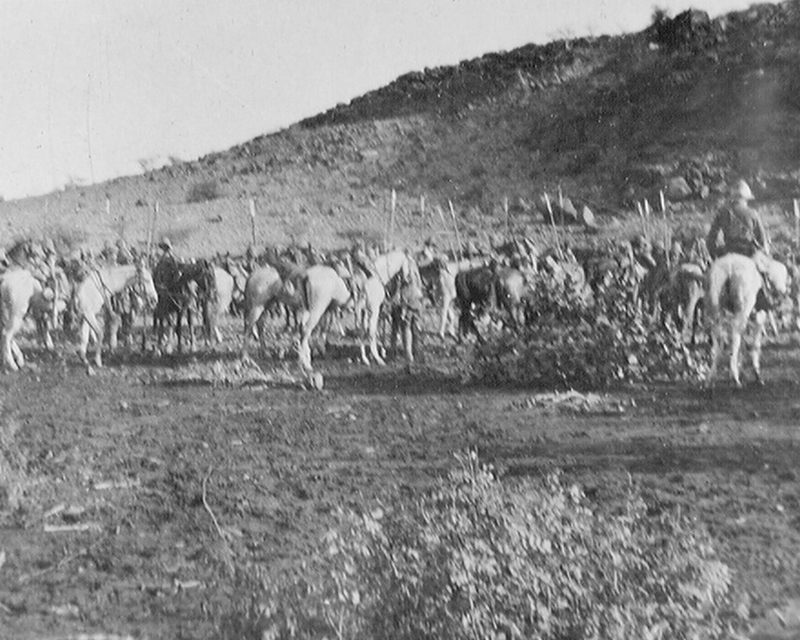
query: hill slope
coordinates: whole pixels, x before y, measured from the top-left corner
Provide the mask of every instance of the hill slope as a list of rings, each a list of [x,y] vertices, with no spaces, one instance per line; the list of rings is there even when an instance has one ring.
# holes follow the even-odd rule
[[[257,243],[311,242],[326,247],[346,244],[354,237],[381,237],[386,226],[389,193],[393,187],[398,192],[397,239],[406,243],[446,232],[433,206],[452,200],[464,233],[481,236],[505,230],[504,199],[508,198],[516,227],[534,230],[540,219],[533,206],[544,190],[558,189],[590,205],[601,215],[623,216],[635,198],[652,197],[675,178],[685,178],[691,190],[686,211],[711,206],[726,182],[739,174],[749,178],[763,197],[788,198],[800,192],[800,2],[793,0],[777,5],[761,5],[712,20],[698,11],[663,20],[641,33],[530,45],[505,53],[493,53],[453,66],[406,74],[389,85],[287,129],[202,158],[136,176],[0,205],[6,238],[49,235],[97,246],[121,236],[140,244],[148,236],[154,202],[160,203],[155,235],[169,235],[184,252],[242,251],[251,240],[249,201],[255,199]]]

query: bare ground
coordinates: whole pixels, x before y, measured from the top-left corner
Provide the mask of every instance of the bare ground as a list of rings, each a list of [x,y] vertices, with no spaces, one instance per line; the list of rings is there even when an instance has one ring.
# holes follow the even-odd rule
[[[429,338],[429,358],[410,376],[399,362],[380,369],[351,362],[353,348],[344,345],[317,362],[327,384],[321,393],[286,382],[240,386],[203,384],[182,378],[178,373],[215,362],[234,363],[233,341],[219,353],[200,358],[119,356],[91,376],[78,366],[71,346],[55,356],[32,351],[31,366],[19,374],[3,374],[0,380],[6,484],[11,489],[0,508],[0,638],[64,638],[77,633],[102,633],[143,638],[215,638],[221,621],[239,596],[235,569],[258,563],[272,572],[301,562],[333,520],[332,513],[338,506],[360,508],[390,487],[421,488],[454,464],[453,454],[473,447],[506,476],[536,475],[558,467],[582,484],[591,500],[614,499],[630,481],[640,484],[653,510],[680,509],[708,525],[723,557],[735,570],[736,588],[762,632],[771,609],[800,596],[800,381],[797,370],[798,346],[786,338],[769,347],[764,356],[766,385],[734,392],[724,383],[712,398],[689,383],[628,387],[578,404],[531,391],[482,388],[462,384],[456,369],[465,352]],[[259,361],[265,371],[294,371],[295,365],[268,358]],[[774,623],[774,634],[753,637],[793,637]]]

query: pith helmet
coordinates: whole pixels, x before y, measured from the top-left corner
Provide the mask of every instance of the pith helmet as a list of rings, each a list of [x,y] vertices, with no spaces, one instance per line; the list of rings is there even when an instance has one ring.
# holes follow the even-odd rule
[[[754,199],[754,196],[748,184],[743,180],[739,180],[736,184],[733,189],[733,196],[741,200],[749,201]]]

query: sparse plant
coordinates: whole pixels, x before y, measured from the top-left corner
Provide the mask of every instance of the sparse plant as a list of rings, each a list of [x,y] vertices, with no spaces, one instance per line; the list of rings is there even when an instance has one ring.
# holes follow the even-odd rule
[[[218,184],[215,180],[211,179],[192,184],[187,191],[186,200],[187,203],[197,203],[210,201],[221,197],[222,193]]]
[[[665,321],[645,311],[625,273],[619,273],[590,296],[550,277],[537,278],[526,302],[526,325],[520,333],[497,332],[476,348],[467,375],[482,382],[512,384],[551,389],[598,389],[617,383],[697,378],[705,371],[707,353],[690,349],[684,343],[681,332],[669,316]]]
[[[651,17],[651,24],[653,28],[658,28],[670,19],[670,14],[667,8],[658,6],[654,6],[652,10]]]
[[[708,535],[687,517],[672,513],[650,516],[643,498],[633,487],[613,513],[591,507],[579,486],[567,484],[557,473],[542,480],[502,482],[491,467],[481,465],[475,453],[459,457],[460,466],[423,495],[404,499],[398,496],[364,514],[340,512],[340,526],[326,534],[315,566],[307,564],[296,578],[280,585],[267,578],[239,613],[222,626],[223,638],[435,638],[439,639],[534,638],[722,638],[737,624],[728,600],[731,577],[728,567],[717,559]]]

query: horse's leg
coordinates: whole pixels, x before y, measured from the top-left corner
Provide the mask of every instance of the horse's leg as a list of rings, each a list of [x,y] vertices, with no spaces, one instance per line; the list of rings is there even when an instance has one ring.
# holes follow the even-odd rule
[[[714,385],[716,377],[723,344],[723,329],[715,322],[710,331],[711,344],[710,363],[709,369],[706,377],[705,386],[712,388]]]
[[[114,312],[110,312],[107,319],[108,325],[109,346],[111,350],[116,350],[118,346],[118,341],[119,331],[121,324],[121,319],[120,315]]]
[[[769,322],[769,326],[772,332],[772,336],[777,338],[779,336],[779,332],[777,318],[776,314],[774,310],[767,311],[767,319]]]
[[[49,319],[46,317],[39,317],[36,322],[38,333],[45,348],[48,352],[52,352],[55,350],[55,346],[52,337],[49,325]]]
[[[180,355],[183,351],[183,311],[179,308],[174,314],[175,329],[175,333],[177,341],[177,350]]]
[[[13,327],[16,323],[12,319],[10,327],[8,322],[4,323],[3,332],[3,348],[5,366],[16,372],[19,368],[15,358],[14,349],[15,344],[14,335],[16,331]]]
[[[750,351],[751,360],[754,371],[757,384],[762,385],[763,381],[761,375],[761,354],[763,338],[766,332],[767,312],[761,311],[756,312],[755,329],[752,345]]]
[[[321,304],[313,304],[311,309],[307,310],[304,314],[303,320],[301,324],[301,337],[298,352],[300,365],[306,371],[312,371],[311,359],[310,338],[312,333],[322,317],[327,307]]]
[[[414,329],[413,325],[416,321],[413,315],[409,312],[408,312],[402,323],[403,331],[403,338],[404,348],[407,366],[410,368],[414,361],[414,352],[415,342]]]
[[[731,335],[730,373],[736,387],[741,389],[739,358],[743,334],[746,328],[747,320],[747,315],[741,314],[735,317],[732,322]]]
[[[91,328],[95,335],[95,351],[94,360],[95,364],[98,368],[102,367],[102,351],[104,336],[104,327],[103,323],[97,321],[96,317],[88,318],[87,316],[86,320]]]
[[[263,315],[264,309],[263,305],[257,305],[245,311],[244,318],[244,332],[242,345],[240,353],[240,357],[247,357],[249,341],[257,321],[259,321]]]
[[[369,335],[368,333],[370,353],[375,362],[380,365],[384,365],[385,363],[378,350],[377,339],[380,317],[381,308],[385,297],[385,293],[381,287],[381,291],[373,302],[374,304],[370,310],[369,327]]]
[[[697,312],[701,298],[701,291],[698,286],[697,289],[692,291],[682,315],[682,331],[684,338],[686,342],[687,327],[690,331],[690,342],[693,347],[696,342]]]
[[[319,329],[319,353],[320,357],[324,357],[327,355],[328,337],[333,321],[333,309],[329,308],[323,315],[318,325]]]
[[[24,366],[25,360],[22,352],[15,338],[11,343],[12,356],[18,368],[22,368]]]
[[[81,322],[80,331],[79,356],[82,363],[88,366],[88,357],[87,355],[89,342],[91,329],[90,325],[87,319],[83,318]]]
[[[268,317],[268,313],[262,313],[256,323],[256,329],[259,345],[259,353],[262,355],[266,355],[267,348],[266,339],[266,324]]]
[[[187,324],[187,328],[189,339],[189,347],[190,353],[194,353],[196,348],[195,339],[195,314],[193,309],[187,307],[186,314]]]
[[[439,335],[442,340],[445,338],[446,330],[450,313],[450,309],[449,308],[450,304],[447,298],[444,295],[442,298],[442,305],[440,317]]]

